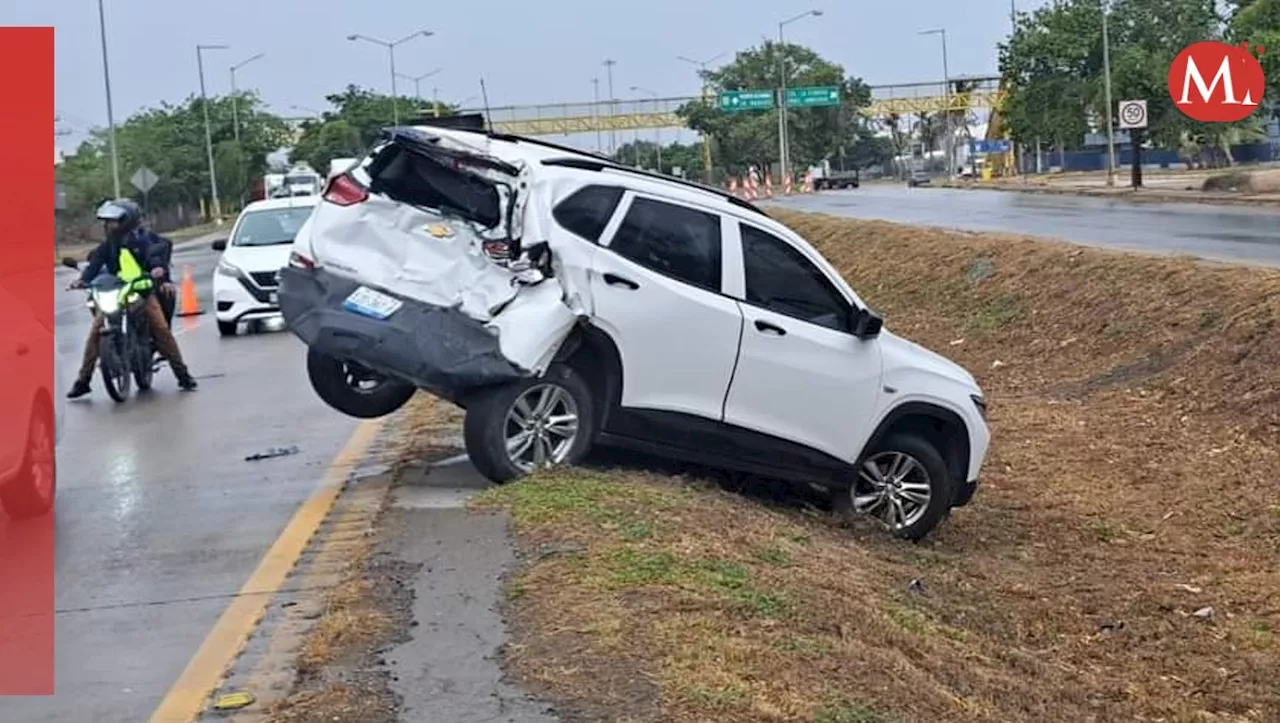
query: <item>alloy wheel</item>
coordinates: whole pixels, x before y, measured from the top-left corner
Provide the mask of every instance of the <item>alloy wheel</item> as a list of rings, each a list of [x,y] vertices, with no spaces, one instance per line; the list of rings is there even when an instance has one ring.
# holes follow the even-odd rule
[[[932,495],[932,482],[928,471],[920,461],[905,453],[896,451],[884,451],[876,454],[864,461],[859,471],[858,479],[850,491],[854,510],[860,514],[871,515],[890,529],[899,530],[913,525],[924,516]]]
[[[550,383],[534,385],[520,394],[510,408],[504,421],[504,438],[507,453],[512,463],[524,473],[536,468],[563,463],[577,440],[580,425],[578,405],[570,393],[560,386]]]

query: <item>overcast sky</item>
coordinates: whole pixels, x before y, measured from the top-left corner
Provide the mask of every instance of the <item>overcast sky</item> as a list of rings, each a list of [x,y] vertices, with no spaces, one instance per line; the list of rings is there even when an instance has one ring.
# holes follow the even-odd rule
[[[290,107],[326,108],[324,96],[351,83],[389,92],[386,49],[345,39],[355,32],[391,41],[424,27],[436,36],[414,40],[396,49],[397,70],[412,77],[441,66],[441,72],[422,84],[425,97],[438,85],[441,101],[478,103],[479,79],[484,77],[491,106],[591,100],[593,77],[601,77],[601,94],[605,94],[603,59],[613,58],[615,95],[627,98],[631,86],[646,87],[667,97],[698,92],[696,70],[676,56],[704,59],[754,45],[777,35],[779,21],[817,7],[824,14],[787,25],[786,40],[808,46],[871,84],[936,81],[942,77],[940,39],[916,34],[925,28],[946,27],[949,68],[952,75],[994,73],[997,63],[996,44],[1010,32],[1009,0],[647,0],[643,3],[563,0],[428,3],[421,0],[228,0],[205,4],[187,0],[104,0],[116,121],[159,101],[179,102],[199,90],[195,44],[226,44],[231,51],[205,51],[206,84],[211,94],[229,90],[229,66],[261,52],[266,56],[237,72],[238,86],[257,89],[273,110],[284,115],[307,115]],[[107,121],[96,0],[6,0],[0,14],[2,25],[53,25],[57,33],[56,103],[65,128],[78,133]],[[1043,5],[1047,0],[1015,0],[1020,11]],[[412,92],[412,84],[401,81],[401,92]]]

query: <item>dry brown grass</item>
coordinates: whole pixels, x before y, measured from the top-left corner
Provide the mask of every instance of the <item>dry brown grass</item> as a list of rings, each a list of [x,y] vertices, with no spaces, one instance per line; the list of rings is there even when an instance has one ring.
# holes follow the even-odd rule
[[[696,721],[1280,721],[1280,502],[1272,472],[1280,461],[1280,273],[1120,254],[1017,238],[945,232],[803,214],[778,213],[823,251],[896,332],[945,353],[974,371],[990,399],[994,439],[979,494],[923,545],[902,544],[867,526],[848,531],[810,515],[769,509],[725,493],[636,474],[568,471],[487,492],[480,503],[509,508],[524,548],[573,540],[585,550],[537,558],[511,582],[509,612],[516,633],[506,659],[517,676],[589,719]]]

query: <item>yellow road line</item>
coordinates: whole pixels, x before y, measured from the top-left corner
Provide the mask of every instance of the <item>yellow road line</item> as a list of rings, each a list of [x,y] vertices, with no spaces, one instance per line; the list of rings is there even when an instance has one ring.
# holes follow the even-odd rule
[[[272,600],[274,593],[280,589],[313,535],[325,519],[336,500],[349,473],[365,455],[382,424],[382,419],[365,421],[356,429],[330,465],[322,485],[296,512],[240,591],[224,611],[178,679],[171,687],[150,719],[151,723],[190,723],[204,710],[210,695],[220,683],[226,671],[241,651]]]

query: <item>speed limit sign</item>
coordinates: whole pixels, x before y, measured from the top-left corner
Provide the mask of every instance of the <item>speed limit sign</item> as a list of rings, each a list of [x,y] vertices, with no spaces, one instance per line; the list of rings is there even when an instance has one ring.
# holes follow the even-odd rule
[[[1146,100],[1121,100],[1119,104],[1119,121],[1118,128],[1123,129],[1143,129],[1148,126],[1147,105]]]

